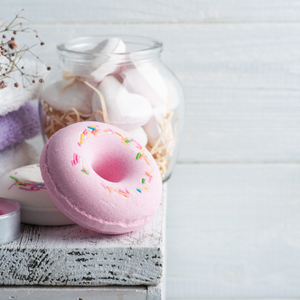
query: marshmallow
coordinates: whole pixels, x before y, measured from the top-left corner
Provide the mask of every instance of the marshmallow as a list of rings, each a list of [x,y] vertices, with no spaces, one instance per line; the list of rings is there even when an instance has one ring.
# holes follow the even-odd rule
[[[61,111],[66,111],[72,108],[74,108],[82,113],[92,113],[92,108],[91,101],[94,90],[90,87],[75,78],[71,77],[70,76],[68,80],[64,75],[63,71],[57,69],[53,69],[50,75],[46,77],[44,84],[42,86],[40,94],[40,99],[44,100],[54,108]]]
[[[145,147],[147,144],[148,140],[147,135],[145,131],[142,127],[138,127],[127,131],[139,144]]]
[[[123,84],[126,89],[130,92],[139,94],[147,98],[153,107],[157,107],[165,105],[169,105],[168,102],[170,97],[170,110],[176,109],[179,104],[179,96],[171,84],[169,93],[169,80],[165,80],[160,73],[151,62],[143,62],[125,66],[122,69],[122,73],[121,75],[124,80]]]
[[[74,75],[79,76],[83,78],[92,82],[99,82],[103,80],[106,75],[116,72],[120,68],[118,64],[120,64],[122,60],[117,57],[109,57],[109,55],[105,56],[106,55],[97,56],[97,54],[126,53],[126,47],[124,43],[121,39],[117,38],[110,38],[105,40],[100,43],[94,48],[88,51],[86,51],[86,55],[82,55],[83,60],[89,60],[94,53],[95,55],[93,60],[89,62],[83,62],[82,64],[76,63],[73,70],[71,71]]]
[[[110,75],[105,78],[98,86],[98,90],[102,93],[106,105],[109,123],[122,129],[127,130],[133,129],[137,127],[145,125],[148,121],[152,113],[152,108],[150,104],[147,99],[142,96],[137,94],[129,93],[122,85],[119,81],[121,78]],[[93,111],[98,110],[102,110],[101,102],[98,94],[95,92],[93,97],[92,102]],[[99,114],[96,114],[96,119],[101,122],[104,121]]]

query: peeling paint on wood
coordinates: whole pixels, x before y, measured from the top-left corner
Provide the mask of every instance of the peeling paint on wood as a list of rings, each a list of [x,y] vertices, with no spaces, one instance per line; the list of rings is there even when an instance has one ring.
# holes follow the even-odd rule
[[[79,286],[126,285],[155,285],[159,283],[162,277],[163,263],[163,232],[164,208],[162,204],[154,219],[140,231],[119,235],[103,235],[83,228],[77,225],[54,227],[33,226],[23,224],[21,238],[0,248],[0,285],[36,285]],[[164,187],[164,200],[166,196],[166,187]]]

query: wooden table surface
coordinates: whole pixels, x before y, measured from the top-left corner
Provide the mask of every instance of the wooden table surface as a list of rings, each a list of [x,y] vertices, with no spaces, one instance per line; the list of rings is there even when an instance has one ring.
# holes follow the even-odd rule
[[[119,286],[127,286],[141,291],[148,290],[148,286],[154,286],[152,290],[161,282],[163,271],[164,229],[165,210],[164,205],[166,198],[166,184],[163,193],[163,201],[153,220],[141,230],[121,235],[103,235],[83,228],[77,225],[50,227],[42,226],[22,225],[22,234],[20,238],[9,244],[0,247],[0,285],[5,286],[0,289],[0,293],[6,291],[19,290],[13,286],[28,286],[35,285],[47,287],[52,286],[95,286],[95,287],[112,285]],[[58,288],[57,292],[62,291]]]

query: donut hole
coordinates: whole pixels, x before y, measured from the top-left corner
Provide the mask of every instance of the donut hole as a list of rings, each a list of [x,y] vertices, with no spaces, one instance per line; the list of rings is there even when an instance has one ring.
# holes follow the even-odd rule
[[[106,157],[94,163],[93,168],[93,169],[99,176],[107,181],[114,182],[116,183],[121,181],[126,175],[127,171],[127,167],[126,164],[122,158],[115,155],[110,154],[105,156]]]

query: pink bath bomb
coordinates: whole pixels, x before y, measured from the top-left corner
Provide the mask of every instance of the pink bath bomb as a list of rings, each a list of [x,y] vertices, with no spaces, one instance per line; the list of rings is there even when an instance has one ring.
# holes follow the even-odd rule
[[[99,232],[109,234],[119,234],[129,232],[140,228],[150,221],[159,207],[161,201],[162,187],[162,181],[160,173],[155,161],[150,153],[124,131],[113,126],[98,122],[83,122],[74,124],[62,129],[52,136],[42,151],[40,162],[41,172],[50,197],[60,210],[69,218],[83,227]]]

